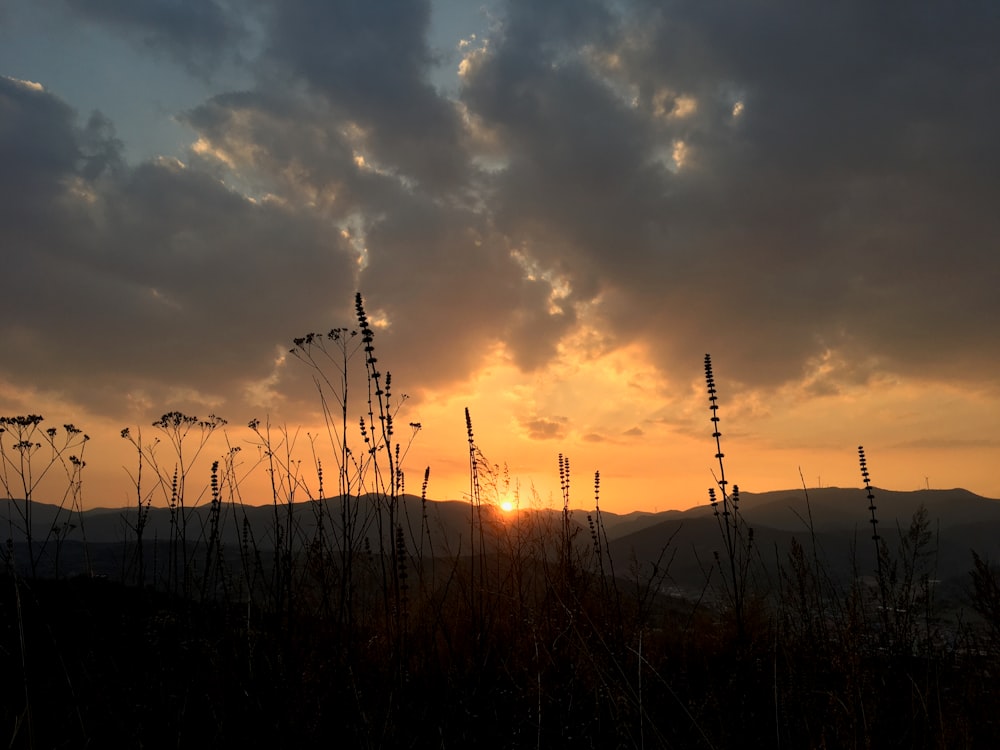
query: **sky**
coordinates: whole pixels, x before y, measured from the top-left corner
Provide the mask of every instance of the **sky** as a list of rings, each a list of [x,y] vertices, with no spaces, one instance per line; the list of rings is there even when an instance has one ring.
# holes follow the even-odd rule
[[[272,427],[287,459],[315,495],[314,455],[333,465],[313,370],[289,352],[296,336],[358,326],[354,294],[362,293],[381,371],[389,371],[407,491],[416,492],[429,465],[429,497],[469,497],[468,407],[476,444],[499,476],[483,492],[523,503],[562,504],[558,455],[570,457],[572,507],[594,506],[593,472],[600,471],[600,506],[613,511],[684,509],[705,501],[719,473],[704,374],[704,354],[712,354],[727,479],[749,492],[801,486],[861,486],[856,446],[865,445],[873,484],[897,490],[961,487],[1000,498],[1000,293],[1000,143],[995,136],[1000,112],[1000,7],[991,2],[913,3],[664,0],[354,1],[266,0],[5,0],[0,15],[0,415],[41,414],[47,427],[71,423],[87,432],[84,503],[116,507],[135,501],[136,449],[119,435],[126,426],[170,466],[169,440],[151,425],[165,412],[225,418],[192,469],[192,481],[208,487],[208,464],[236,446],[246,501],[271,498],[250,419]],[[350,360],[350,444],[362,445],[353,419],[364,407],[363,351]]]

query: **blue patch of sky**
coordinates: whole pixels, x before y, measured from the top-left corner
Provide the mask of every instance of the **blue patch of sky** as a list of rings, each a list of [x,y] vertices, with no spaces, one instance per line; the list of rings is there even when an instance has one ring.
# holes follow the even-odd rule
[[[0,10],[0,75],[38,83],[77,111],[81,124],[96,109],[110,119],[124,147],[124,156],[131,164],[163,156],[182,157],[194,138],[194,132],[176,120],[174,115],[200,105],[215,94],[253,87],[252,70],[225,63],[208,80],[198,77],[159,51],[140,48],[142,43],[123,38],[120,34],[65,12],[58,4],[26,0],[6,0]],[[431,73],[431,82],[446,96],[456,96],[458,89],[459,42],[474,37],[480,44],[494,24],[499,0],[477,3],[466,0],[433,0],[428,40],[437,63]]]
[[[428,36],[431,50],[438,62],[431,74],[432,83],[445,95],[453,96],[457,94],[459,86],[458,68],[462,55],[459,49],[460,41],[474,38],[479,44],[490,35],[497,22],[500,4],[499,0],[477,3],[466,0],[433,0]]]
[[[245,88],[251,81],[249,74],[223,67],[210,81],[200,79],[156,51],[145,51],[115,33],[60,11],[57,6],[32,0],[11,0],[0,18],[0,74],[37,83],[75,109],[82,124],[93,110],[98,110],[112,121],[119,139],[123,142],[126,160],[134,163],[162,155],[180,156],[193,139],[192,131],[175,120],[174,115],[198,105],[218,91]]]

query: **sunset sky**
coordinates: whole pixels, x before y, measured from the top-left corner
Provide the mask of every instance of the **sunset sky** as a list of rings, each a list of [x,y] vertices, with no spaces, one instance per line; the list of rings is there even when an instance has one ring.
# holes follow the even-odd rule
[[[4,0],[0,13],[0,415],[39,413],[54,427],[70,421],[89,433],[84,494],[89,505],[119,506],[133,501],[125,425],[153,439],[152,422],[167,411],[226,418],[229,444],[247,446],[251,418],[296,431],[303,467],[311,461],[307,434],[321,433],[320,407],[308,368],[287,353],[295,336],[355,325],[354,294],[360,290],[376,330],[375,349],[403,402],[397,424],[421,423],[405,462],[408,491],[418,492],[425,465],[431,467],[429,494],[438,500],[468,496],[466,406],[481,450],[542,504],[559,498],[558,454],[571,457],[573,505],[593,506],[592,472],[601,470],[601,506],[616,511],[686,508],[706,501],[715,463],[702,361],[713,355],[728,479],[753,492],[807,485],[860,486],[856,446],[865,444],[874,484],[896,490],[957,487],[1000,498],[1000,139],[1000,6],[993,2],[915,3],[665,0],[349,1],[275,0]],[[205,461],[226,450],[214,440]]]

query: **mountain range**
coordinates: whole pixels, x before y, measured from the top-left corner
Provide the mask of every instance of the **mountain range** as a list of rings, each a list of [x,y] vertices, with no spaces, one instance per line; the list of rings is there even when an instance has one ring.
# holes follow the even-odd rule
[[[716,553],[725,553],[722,519],[708,503],[688,509],[620,514],[572,509],[565,518],[561,509],[531,508],[505,512],[490,503],[475,507],[464,501],[424,501],[408,494],[397,503],[396,519],[412,555],[458,556],[517,545],[523,554],[545,556],[558,549],[564,529],[573,536],[575,547],[584,552],[598,544],[619,576],[648,575],[655,563],[680,590],[693,590],[703,585]],[[833,576],[870,572],[874,564],[869,502],[864,489],[831,487],[739,494],[739,512],[746,529],[753,529],[752,551],[772,574],[786,557],[793,538],[808,546]],[[874,493],[879,534],[890,550],[895,550],[918,510],[924,508],[931,539],[928,550],[938,580],[961,580],[972,567],[972,551],[989,560],[1000,560],[1000,501],[959,489],[900,492],[875,488]],[[217,522],[219,543],[231,550],[249,538],[259,550],[273,549],[276,538],[303,545],[315,539],[320,526],[331,549],[342,547],[342,520],[347,518],[355,544],[379,550],[377,499],[366,497],[259,506],[220,503]],[[34,555],[51,568],[57,548],[62,551],[61,571],[64,575],[83,565],[83,547],[91,560],[103,560],[109,575],[121,573],[123,551],[136,544],[139,522],[138,508],[96,508],[80,512],[32,501],[30,511]],[[22,561],[27,543],[25,501],[0,498],[0,531]],[[182,536],[180,512],[161,507],[149,507],[141,528],[146,544],[162,544]],[[209,504],[185,510],[183,536],[191,544],[205,543],[213,529]]]

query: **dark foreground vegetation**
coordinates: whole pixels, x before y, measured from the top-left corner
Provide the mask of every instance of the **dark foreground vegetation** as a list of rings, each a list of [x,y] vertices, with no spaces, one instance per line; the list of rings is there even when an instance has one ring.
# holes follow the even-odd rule
[[[372,334],[358,298],[359,329],[297,339],[293,352],[314,369],[331,435],[328,476],[318,458],[310,491],[280,436],[257,424],[262,461],[274,480],[273,504],[263,509],[243,504],[232,452],[214,464],[204,501],[193,508],[189,468],[206,436],[224,423],[169,413],[153,426],[173,454],[166,462],[137,434],[122,432],[136,449],[136,507],[114,516],[123,522],[120,544],[88,542],[79,525],[100,523],[78,507],[84,436],[75,427],[43,431],[39,416],[5,418],[1,437],[4,494],[8,534],[0,585],[0,740],[12,747],[587,747],[606,748],[853,747],[951,748],[1000,746],[1000,579],[985,559],[969,551],[967,572],[946,597],[939,579],[935,520],[921,508],[899,529],[883,530],[863,450],[857,512],[866,529],[840,560],[830,562],[812,518],[808,491],[802,490],[802,530],[785,544],[762,543],[737,488],[726,481],[714,375],[706,357],[706,375],[718,478],[701,521],[713,527],[714,543],[699,559],[700,578],[674,576],[680,537],[664,532],[657,554],[628,554],[609,532],[611,519],[600,512],[600,475],[591,483],[595,510],[584,517],[570,512],[571,463],[559,457],[563,512],[525,508],[501,515],[492,499],[503,476],[481,456],[468,413],[469,503],[439,505],[426,500],[427,473],[419,496],[405,494],[390,377],[376,370]],[[357,350],[367,372],[357,449],[348,448],[347,372]],[[49,469],[67,477],[63,502],[54,508],[34,502],[37,479]]]

